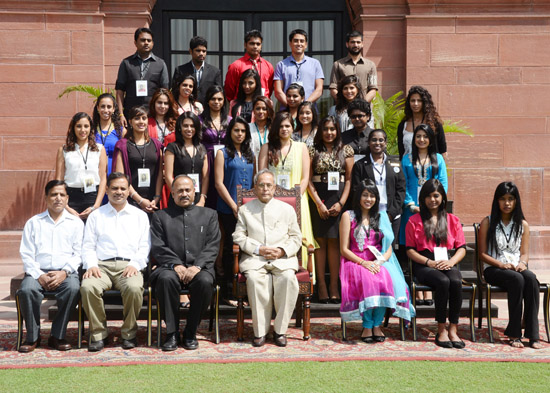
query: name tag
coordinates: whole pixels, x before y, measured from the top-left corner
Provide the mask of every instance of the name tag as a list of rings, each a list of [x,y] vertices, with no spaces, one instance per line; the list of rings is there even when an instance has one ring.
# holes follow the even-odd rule
[[[88,193],[95,192],[96,190],[95,179],[92,171],[85,171],[84,172],[81,177],[81,180],[84,187],[84,193]]]
[[[150,187],[150,183],[151,181],[150,176],[150,172],[149,168],[138,168],[138,187]]]
[[[327,189],[330,190],[335,191],[333,190],[338,191],[339,189],[340,176],[339,172],[333,171],[331,171],[327,173],[328,179],[328,185]]]
[[[200,192],[199,181],[199,174],[197,173],[188,173],[187,176],[191,178],[193,182],[195,191],[195,193],[199,193]]]
[[[385,259],[381,252],[375,247],[371,245],[368,245],[367,247],[375,257],[377,261],[380,261],[385,262]]]
[[[148,95],[147,80],[136,80],[136,96],[140,97],[144,97]]]
[[[449,260],[448,251],[446,247],[434,247],[434,258],[436,261],[443,260]]]
[[[277,185],[278,185],[283,188],[288,189],[290,189],[291,185],[290,184],[290,175],[286,174],[281,174],[277,176]]]

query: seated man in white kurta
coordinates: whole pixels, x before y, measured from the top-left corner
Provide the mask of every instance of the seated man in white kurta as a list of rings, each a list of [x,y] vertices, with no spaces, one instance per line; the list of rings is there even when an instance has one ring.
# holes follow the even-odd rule
[[[254,190],[257,198],[239,208],[238,219],[233,239],[243,252],[238,268],[247,278],[247,291],[252,313],[254,335],[253,346],[259,347],[264,345],[270,326],[273,305],[275,306],[276,314],[274,325],[274,340],[276,345],[284,347],[287,343],[285,334],[297,300],[299,288],[296,273],[298,266],[297,252],[300,251],[302,238],[295,211],[288,203],[273,199],[275,188],[274,174],[265,168],[256,175]]]

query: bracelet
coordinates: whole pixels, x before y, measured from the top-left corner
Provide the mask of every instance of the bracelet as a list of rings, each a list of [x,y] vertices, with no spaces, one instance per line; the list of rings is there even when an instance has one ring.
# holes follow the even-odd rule
[[[342,207],[340,208],[343,208],[343,204],[339,201],[336,202]]]
[[[154,198],[161,198],[161,195],[154,195]]]
[[[204,197],[205,200],[209,197],[205,194],[201,194],[201,197]]]
[[[429,258],[427,258],[424,264],[426,265],[424,266],[428,266]]]
[[[517,263],[520,264],[518,263],[522,263],[527,267],[528,267],[528,263],[524,261],[521,260]]]
[[[131,199],[133,199],[133,196],[138,192],[134,191],[130,196]]]
[[[94,211],[96,209],[93,205],[91,208],[91,212],[90,213]]]
[[[142,198],[138,203],[138,205],[141,205],[142,201],[143,203],[144,198]]]
[[[122,113],[123,111],[123,109],[119,109],[121,110],[121,113],[120,112],[119,117],[123,117],[125,115]]]

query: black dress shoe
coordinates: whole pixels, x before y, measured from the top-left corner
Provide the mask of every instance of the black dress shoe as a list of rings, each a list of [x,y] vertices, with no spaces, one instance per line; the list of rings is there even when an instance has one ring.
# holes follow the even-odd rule
[[[424,300],[422,299],[416,299],[415,303],[417,307],[418,306],[421,306],[426,304]]]
[[[274,339],[275,345],[279,346],[280,347],[286,347],[287,343],[287,339],[285,335],[283,334],[279,334],[275,332],[272,334],[274,335]]]
[[[372,336],[363,336],[365,337],[361,337],[361,340],[366,343],[370,344],[374,343],[374,337]]]
[[[458,341],[451,341],[452,347],[457,349],[461,349],[465,348],[466,345],[465,344],[462,340]]]
[[[254,337],[253,341],[252,343],[253,347],[261,347],[265,344],[266,340],[266,336],[262,336],[260,337]]]
[[[107,336],[107,338],[97,341],[90,341],[90,343],[88,345],[88,351],[91,352],[97,352],[103,350],[106,345],[108,344],[109,339]]]
[[[28,342],[28,341],[24,343],[20,346],[18,351],[21,353],[29,353],[35,350],[36,347],[39,347],[40,343],[40,337],[34,342]]]
[[[329,304],[330,299],[328,298],[321,298],[323,299],[319,299],[318,302],[321,304]]]
[[[64,339],[57,339],[56,337],[50,336],[48,340],[48,346],[51,348],[61,351],[67,351],[72,349],[72,346]]]
[[[130,339],[123,339],[122,346],[123,349],[132,349],[138,346],[137,339],[135,336],[134,338]]]
[[[341,299],[336,297],[332,297],[330,300],[330,303],[333,304],[339,304],[341,303]]]
[[[178,332],[174,332],[174,333],[167,334],[165,341],[162,346],[161,349],[164,351],[173,351],[177,349],[178,345],[179,338],[179,334]]]
[[[384,342],[386,338],[385,336],[381,336],[373,335],[372,337],[374,342],[380,342],[378,343]]]
[[[435,344],[440,347],[445,348],[453,348],[453,345],[451,341],[439,341],[439,332],[435,337]]]
[[[424,299],[424,304],[427,306],[432,306],[434,304],[434,300],[432,299],[426,299],[425,301]]]
[[[187,350],[194,350],[198,348],[199,344],[195,337],[192,339],[184,339],[183,342],[183,348]]]

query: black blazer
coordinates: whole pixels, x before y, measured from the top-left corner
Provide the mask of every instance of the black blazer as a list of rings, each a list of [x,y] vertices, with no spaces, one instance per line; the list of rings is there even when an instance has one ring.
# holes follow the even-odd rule
[[[216,67],[205,62],[202,76],[198,88],[198,95],[197,100],[203,104],[203,106],[207,104],[204,101],[206,92],[210,86],[215,85],[219,85],[223,87],[222,80],[222,75],[220,70]],[[188,74],[194,75],[195,68],[191,61],[177,67],[174,71],[172,81],[172,85],[179,76],[190,75]]]
[[[397,156],[387,156],[385,167],[386,179],[386,188],[388,203],[387,208],[387,212],[392,222],[395,217],[402,214],[402,206],[405,198],[406,186],[405,177],[399,160]],[[352,190],[354,193],[361,181],[367,179],[375,180],[373,165],[370,160],[370,152],[367,152],[367,155],[362,159],[356,162],[352,171]]]
[[[162,269],[172,269],[173,265],[196,266],[209,273],[214,277],[214,263],[218,255],[220,239],[221,238],[216,211],[209,208],[194,206],[184,209],[176,205],[162,210],[156,211],[153,215],[151,223],[151,255],[159,266],[151,273],[151,280],[154,281]]]

